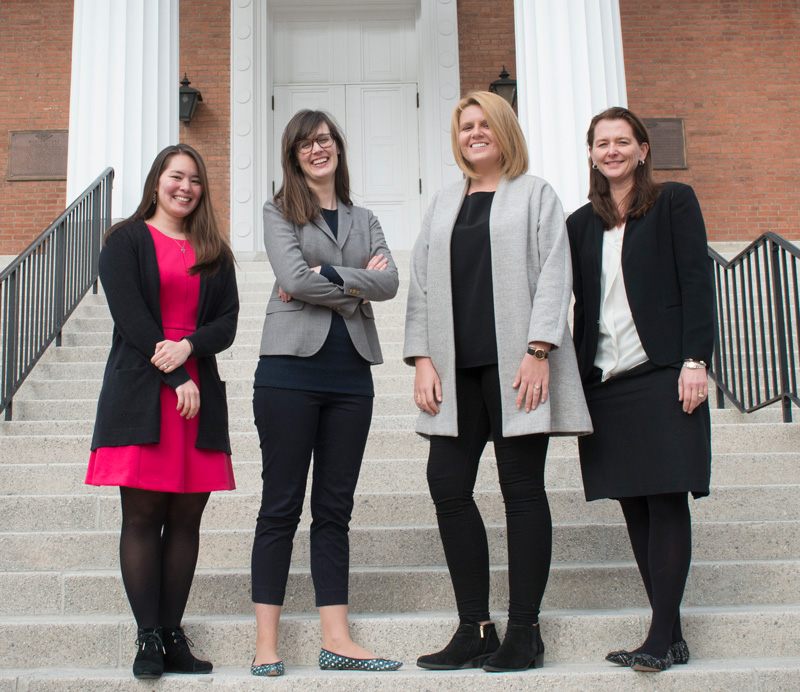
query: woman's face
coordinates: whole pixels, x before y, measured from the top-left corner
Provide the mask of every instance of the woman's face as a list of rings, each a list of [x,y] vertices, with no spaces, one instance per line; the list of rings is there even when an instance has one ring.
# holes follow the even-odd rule
[[[501,151],[485,117],[484,113],[481,107],[477,105],[470,105],[463,110],[459,119],[459,145],[463,158],[470,163],[476,172],[480,173],[501,167]]]
[[[596,124],[594,134],[594,141],[590,150],[592,161],[612,185],[625,185],[632,184],[635,172],[640,161],[644,161],[649,150],[648,143],[638,143],[635,137],[631,126],[625,119],[603,119]]]
[[[158,181],[157,194],[157,211],[161,212],[178,219],[184,219],[195,210],[203,194],[203,190],[200,180],[199,172],[193,158],[185,154],[175,154],[168,162]]]
[[[330,129],[327,123],[322,122],[308,139],[302,140],[295,144],[295,155],[307,183],[311,186],[332,182],[338,165],[338,149],[335,141],[330,134]]]

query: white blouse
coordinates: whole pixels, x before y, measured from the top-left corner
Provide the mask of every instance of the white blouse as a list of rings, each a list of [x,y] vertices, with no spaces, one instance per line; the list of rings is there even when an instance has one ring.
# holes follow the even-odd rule
[[[640,340],[631,312],[625,288],[621,262],[621,256],[625,223],[614,228],[603,233],[601,284],[601,302],[598,346],[594,365],[602,371],[602,381],[628,370],[648,360]]]

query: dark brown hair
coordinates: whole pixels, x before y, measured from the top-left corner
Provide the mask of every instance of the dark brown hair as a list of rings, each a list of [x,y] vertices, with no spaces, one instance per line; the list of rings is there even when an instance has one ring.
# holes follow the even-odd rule
[[[195,209],[184,219],[184,232],[188,235],[195,254],[195,264],[189,269],[189,273],[210,276],[216,274],[221,267],[235,260],[227,238],[221,233],[219,220],[211,202],[207,171],[201,155],[191,146],[182,143],[166,147],[156,157],[146,178],[142,198],[138,207],[134,214],[111,227],[106,233],[104,243],[115,230],[132,221],[148,219],[154,215],[157,206],[154,200],[160,178],[172,158],[180,153],[189,156],[196,164],[202,190],[202,194]]]
[[[281,160],[283,175],[283,184],[274,197],[274,201],[286,220],[301,225],[321,216],[321,208],[317,196],[308,186],[297,158],[296,145],[300,141],[312,138],[321,124],[325,124],[334,140],[338,151],[338,162],[334,177],[335,191],[337,198],[347,205],[351,205],[349,175],[346,158],[344,138],[332,117],[324,111],[301,110],[294,115],[287,125],[282,136],[282,145]]]
[[[590,151],[593,145],[595,129],[598,123],[603,120],[624,120],[630,124],[635,138],[640,145],[648,143],[648,150],[643,165],[637,167],[634,173],[633,187],[629,195],[627,216],[633,218],[642,217],[655,203],[663,187],[653,179],[653,170],[649,134],[643,121],[631,111],[622,107],[612,107],[596,115],[591,121],[587,134],[587,141]],[[599,170],[592,167],[591,155],[588,160],[590,168],[590,187],[588,197],[596,214],[602,218],[605,229],[610,229],[625,221],[620,216],[619,211],[611,196],[608,180]]]

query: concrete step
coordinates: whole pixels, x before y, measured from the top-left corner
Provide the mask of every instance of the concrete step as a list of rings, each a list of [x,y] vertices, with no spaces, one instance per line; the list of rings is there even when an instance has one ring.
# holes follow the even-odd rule
[[[494,675],[478,670],[435,672],[418,669],[409,658],[401,670],[390,673],[343,672],[320,671],[316,666],[290,666],[285,676],[270,679],[268,687],[275,692],[316,692],[321,689],[344,690],[351,692],[451,692],[455,690],[478,689],[487,692],[516,692],[534,687],[554,692],[573,692],[587,690],[594,692],[638,692],[655,689],[653,676],[633,673],[606,663],[550,663],[548,647],[544,669]],[[693,659],[690,666],[675,666],[669,672],[668,681],[659,679],[660,689],[679,690],[683,692],[787,692],[800,689],[800,658],[741,658],[732,654],[731,658]],[[85,692],[141,692],[144,684],[131,676],[130,667],[133,657],[130,642],[125,642],[120,669],[42,670],[21,673],[0,670],[0,691],[7,692],[24,689],[28,692],[62,692],[67,689]],[[249,673],[249,662],[243,658],[236,666],[217,666],[209,676],[186,676],[167,674],[158,681],[157,689],[166,692],[207,692],[212,689],[230,692],[249,692],[259,686]]]
[[[109,530],[13,531],[0,532],[0,571],[15,572],[53,570],[105,569],[117,566],[118,527]],[[800,521],[757,522],[700,522],[695,525],[693,558],[709,560],[789,560],[800,554]],[[426,516],[429,522],[414,526],[352,526],[350,531],[351,565],[361,567],[411,567],[444,565],[444,558],[436,525]],[[553,562],[566,564],[623,562],[632,560],[626,529],[622,524],[556,524],[553,533]],[[200,566],[221,569],[243,569],[249,565],[255,521],[251,519],[245,527],[202,531]],[[491,560],[495,565],[507,562],[505,523],[487,525]],[[298,567],[308,566],[309,529],[303,527],[298,530],[292,564]]]
[[[51,422],[49,431],[45,434],[42,429],[48,423],[40,421],[2,423],[3,432],[0,436],[0,460],[16,463],[28,463],[54,459],[65,461],[80,461],[86,459],[90,435],[86,423],[70,421]],[[715,424],[712,439],[712,454],[748,451],[757,452],[786,452],[800,450],[800,423],[778,425],[766,424],[738,425],[734,424]],[[403,429],[371,430],[365,453],[367,459],[396,458],[399,454],[405,457],[427,458],[428,443],[410,427]],[[260,459],[258,437],[254,430],[250,432],[230,432],[233,455],[236,459],[251,460]],[[575,437],[555,437],[550,440],[549,453],[555,455],[576,454],[577,442]],[[81,425],[86,429],[82,434],[58,434],[58,430]]]
[[[609,611],[545,611],[541,617],[543,638],[546,646],[546,668],[525,674],[517,680],[532,681],[563,663],[587,663],[596,671],[620,681],[635,680],[634,690],[685,690],[674,677],[699,668],[704,659],[733,658],[751,665],[760,658],[773,658],[777,652],[786,652],[796,668],[800,613],[797,606],[743,606],[735,608],[688,608],[683,609],[684,634],[694,655],[689,666],[676,666],[666,676],[635,676],[631,671],[611,667],[602,660],[609,650],[637,645],[647,628],[647,611],[637,608]],[[129,616],[48,616],[38,617],[0,618],[0,666],[6,669],[30,669],[33,651],[37,669],[50,669],[55,676],[63,668],[123,669],[128,676],[134,653],[135,627]],[[363,615],[353,617],[352,631],[354,638],[368,646],[379,655],[403,660],[410,669],[418,656],[443,647],[458,624],[453,612],[444,613]],[[217,667],[234,666],[247,670],[254,651],[255,619],[249,615],[187,618],[184,626],[196,645],[196,653],[213,661]],[[281,623],[280,653],[287,666],[316,665],[320,644],[318,617],[285,615]],[[312,689],[373,689],[378,680],[393,679],[398,673],[375,675],[361,673],[351,679],[368,681],[368,687],[351,688],[349,673],[326,673]],[[511,675],[493,676],[470,670],[472,684],[481,689],[493,680],[516,679]],[[422,690],[439,679],[449,680],[464,673],[424,673]],[[798,687],[752,687],[752,672],[748,687],[732,688],[721,686],[697,689],[724,690],[794,690]],[[288,684],[296,675],[292,673],[269,683]],[[182,684],[170,675],[161,684]],[[51,690],[86,689],[80,687],[42,688]],[[244,689],[252,690],[255,681],[250,677]],[[205,676],[194,681],[213,682],[214,678]],[[346,686],[336,688],[337,681],[346,681]],[[192,684],[192,677],[180,678]]]

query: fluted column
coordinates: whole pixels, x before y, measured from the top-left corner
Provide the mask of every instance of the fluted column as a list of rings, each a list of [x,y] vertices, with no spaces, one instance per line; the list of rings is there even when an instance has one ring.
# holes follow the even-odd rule
[[[67,187],[67,202],[72,201],[107,165],[115,168],[112,216],[118,218],[132,214],[140,200],[145,177],[156,154],[165,146],[178,142],[179,33],[177,0],[75,0],[74,9]]]
[[[627,104],[619,5],[618,0],[515,0],[515,19],[519,118],[528,143],[531,162],[530,172],[544,178],[554,186],[568,213],[583,205],[588,191],[587,149],[584,137],[592,116],[608,107]]]

